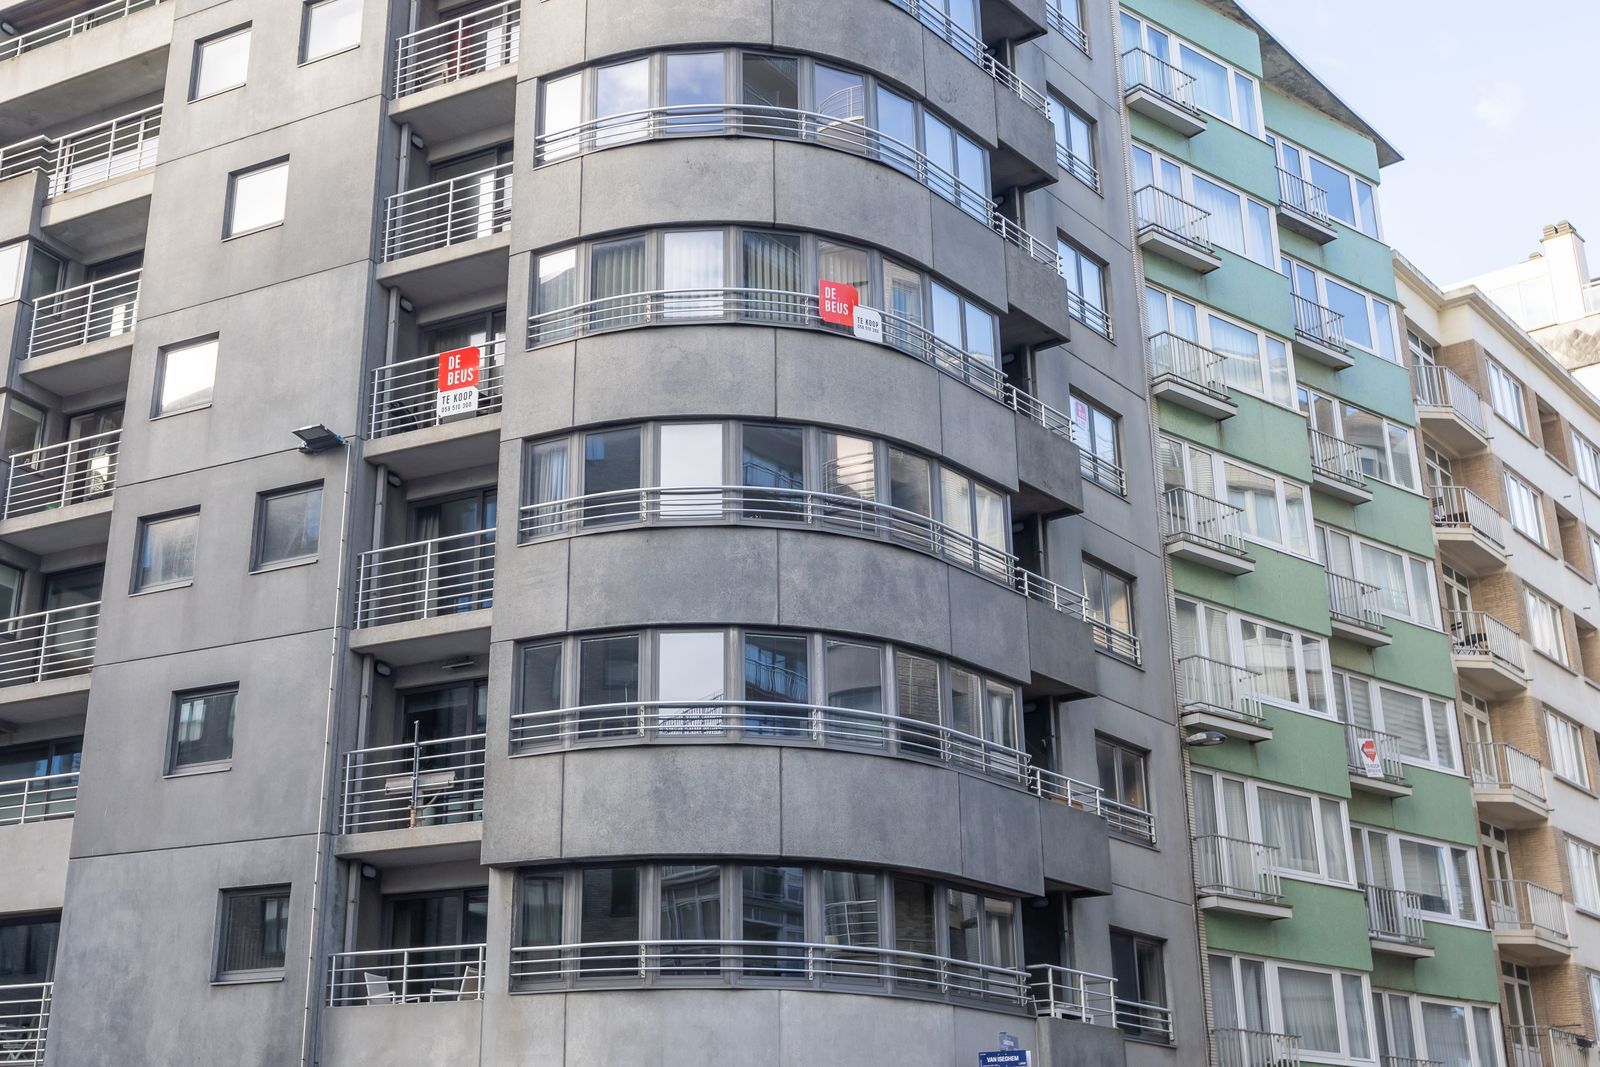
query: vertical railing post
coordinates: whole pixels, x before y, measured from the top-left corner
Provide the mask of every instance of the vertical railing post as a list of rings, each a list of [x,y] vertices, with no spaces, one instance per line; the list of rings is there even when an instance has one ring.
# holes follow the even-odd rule
[[[413,723],[411,790],[409,828],[413,829],[417,826],[418,809],[420,801],[420,719]]]

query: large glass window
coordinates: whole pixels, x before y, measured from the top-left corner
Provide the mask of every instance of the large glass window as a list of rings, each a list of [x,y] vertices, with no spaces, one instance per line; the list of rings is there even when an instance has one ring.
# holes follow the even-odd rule
[[[274,977],[282,974],[286,958],[290,895],[288,885],[259,888],[223,890],[219,913],[215,975],[217,981],[244,980]]]
[[[1546,545],[1544,515],[1539,493],[1520,478],[1506,470],[1504,477],[1504,484],[1509,516],[1513,527],[1539,545]]]
[[[181,514],[141,520],[138,540],[139,548],[133,585],[135,592],[184,583],[193,578],[199,514],[197,510]]]
[[[256,547],[254,565],[260,567],[276,563],[315,557],[318,552],[322,498],[322,485],[318,485],[261,495],[258,505]]]
[[[701,317],[721,310],[724,304],[721,292],[725,284],[724,246],[725,236],[722,230],[706,231],[669,231],[662,235],[662,287],[667,293],[663,312],[670,317]]]
[[[580,970],[582,974],[599,976],[636,974],[639,966],[637,950],[609,945],[616,942],[637,942],[640,937],[640,872],[638,867],[609,867],[583,869],[580,880],[580,942],[596,946],[581,950]]]
[[[1164,970],[1164,946],[1161,941],[1113,929],[1110,933],[1112,968],[1118,1004],[1117,1024],[1128,1036],[1165,1042],[1170,1039],[1169,1024],[1164,1021],[1164,1013],[1159,1010],[1167,1005],[1167,993]]]
[[[559,875],[524,873],[521,878],[516,929],[516,945],[522,948],[548,949],[564,943],[563,918],[563,878]],[[517,964],[518,977],[529,978],[554,975],[560,972],[561,963],[554,952],[527,953]]]
[[[157,376],[157,391],[154,415],[164,415],[205,406],[211,403],[218,345],[217,339],[213,338],[188,344],[163,349],[159,356]]]
[[[725,634],[721,631],[666,631],[657,635],[657,712],[659,729],[666,734],[721,733],[725,710],[720,704],[726,697]]]
[[[667,423],[658,427],[658,483],[660,491],[659,515],[664,519],[719,517],[722,513],[722,485],[725,462],[723,442],[723,423]]]
[[[668,111],[666,119],[667,129],[679,132],[715,132],[723,129],[721,110],[726,98],[726,53],[710,53],[676,53],[665,56],[665,83],[664,98]]]
[[[640,697],[639,672],[639,639],[637,635],[582,639],[579,643],[578,712],[578,738],[589,738],[627,735],[631,718],[631,707]]]
[[[637,494],[625,491],[638,489],[641,485],[641,432],[637,427],[590,433],[584,439],[584,495],[590,499],[585,508],[584,526],[593,526],[616,522],[637,520],[640,516]]]
[[[677,974],[718,974],[716,950],[705,943],[722,940],[722,887],[720,866],[713,864],[667,864],[660,867],[659,914],[658,938],[665,941],[690,943],[663,946],[662,972]]]
[[[644,134],[649,129],[649,120],[645,113],[650,106],[649,59],[639,59],[601,67],[595,71],[595,106],[596,130],[594,142],[597,148],[624,142]]]
[[[1577,723],[1546,708],[1545,714],[1551,769],[1557,776],[1587,790],[1590,781],[1583,730]]]
[[[175,771],[211,765],[225,764],[232,759],[234,740],[234,721],[238,686],[181,693],[174,695],[168,770]]]
[[[801,949],[787,946],[805,942],[805,886],[803,869],[798,867],[772,866],[746,866],[742,872],[742,939],[746,941],[775,943],[769,946],[759,944],[744,949],[746,975],[771,977],[789,977],[801,973],[804,963]]]
[[[774,705],[810,705],[809,639],[796,635],[747,633],[744,638],[744,699],[751,702],[745,709],[744,730],[746,734],[774,736],[809,736],[811,727],[809,708],[799,707],[792,709]]]

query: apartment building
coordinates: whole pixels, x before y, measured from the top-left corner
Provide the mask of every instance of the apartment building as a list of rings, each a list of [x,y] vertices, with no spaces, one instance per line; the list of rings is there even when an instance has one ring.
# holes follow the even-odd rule
[[[1478,813],[1480,857],[1499,965],[1508,1050],[1514,1065],[1591,1065],[1600,1003],[1600,849],[1595,842],[1600,668],[1600,400],[1477,284],[1442,290],[1398,255],[1396,259],[1421,431],[1422,456],[1438,546],[1440,593],[1459,684],[1458,719]],[[1568,236],[1547,231],[1547,242]]]
[[[0,5],[0,326],[7,343],[0,699],[0,1046],[9,1063],[92,1064],[966,1063],[1013,1040],[1051,1066],[1197,1064],[1207,1049],[1187,824],[1123,106],[1126,20],[1108,5],[1037,0],[559,0],[446,3],[442,0],[21,0]],[[1312,743],[1345,731],[1303,715]]]
[[[1216,743],[1190,748],[1188,778],[1213,1062],[1241,1067],[1276,1063],[1501,1064],[1496,945],[1484,904],[1472,781],[1462,754],[1450,626],[1439,610],[1432,517],[1390,250],[1383,242],[1379,174],[1399,153],[1239,5],[1223,0],[1126,0],[1122,13],[1136,224],[1145,284],[1147,346],[1158,415],[1164,533],[1172,574],[1175,667],[1182,724]]]

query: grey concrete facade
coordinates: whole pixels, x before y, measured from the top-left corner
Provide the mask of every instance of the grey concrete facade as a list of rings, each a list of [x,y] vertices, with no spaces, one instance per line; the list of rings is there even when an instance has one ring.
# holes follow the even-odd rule
[[[0,172],[0,268],[13,241],[36,272],[0,294],[11,490],[0,516],[0,561],[18,574],[10,646],[0,644],[0,770],[41,753],[28,781],[71,780],[54,803],[1,807],[0,922],[60,922],[38,974],[0,958],[0,1036],[9,981],[47,990],[42,1064],[408,1064],[971,1063],[1007,1031],[1049,1067],[1201,1063],[1206,1048],[1128,181],[1114,4],[1085,0],[1080,45],[1041,0],[972,0],[980,38],[900,0],[525,0],[524,5],[373,0],[167,0],[52,38],[61,3],[0,3],[29,48],[0,58],[0,132],[55,140],[44,163]],[[887,321],[879,340],[823,321],[817,288],[850,268]],[[468,346],[483,355],[479,400],[463,417],[437,415],[437,354]],[[242,175],[287,161],[282,219],[232,234]],[[208,44],[249,29],[240,84],[192,99]],[[1093,122],[1092,182],[1061,156],[1046,97]],[[214,340],[215,366],[202,399],[172,404],[177,359]],[[1068,300],[1057,242],[1093,258],[1105,278],[1099,301]],[[549,101],[576,74],[579,132],[566,148]],[[688,57],[721,75],[685,108],[673,64]],[[83,131],[114,121],[103,173],[82,169]],[[317,509],[275,526],[269,502],[316,486]],[[291,432],[320,423],[344,440],[308,454]],[[162,547],[170,517],[192,515],[192,542]],[[1111,417],[1115,444],[1091,440],[1090,407]],[[700,258],[671,259],[667,240],[689,235]],[[1136,943],[1160,962],[1125,976]],[[110,446],[78,442],[111,420]],[[136,297],[106,294],[137,270]]]

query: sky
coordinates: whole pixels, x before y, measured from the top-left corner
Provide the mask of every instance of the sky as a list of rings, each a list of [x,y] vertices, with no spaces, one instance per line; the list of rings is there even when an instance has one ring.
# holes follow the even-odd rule
[[[1536,249],[1543,225],[1566,219],[1591,243],[1591,271],[1600,271],[1600,83],[1600,0],[1245,0],[1241,4],[1406,158],[1384,170],[1379,204],[1385,239],[1442,286],[1521,261]]]

